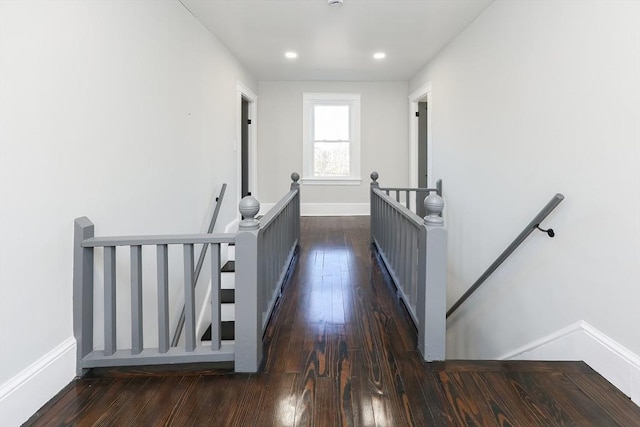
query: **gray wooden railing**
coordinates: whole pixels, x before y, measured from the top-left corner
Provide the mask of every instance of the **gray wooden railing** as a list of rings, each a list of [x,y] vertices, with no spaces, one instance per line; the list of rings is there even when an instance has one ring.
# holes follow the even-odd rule
[[[423,200],[428,215],[421,219],[405,205],[389,195],[386,190],[379,187],[377,172],[372,172],[371,177],[371,234],[372,240],[413,320],[418,330],[418,347],[425,361],[444,360],[445,355],[446,309],[446,255],[447,233],[441,213],[444,207],[443,199],[436,193],[437,189],[425,189],[432,193]],[[411,189],[399,189],[406,192]]]
[[[240,211],[245,218],[240,224],[238,233],[147,236],[94,237],[94,224],[86,217],[75,219],[73,284],[74,294],[74,333],[77,343],[77,372],[80,376],[89,368],[98,367],[234,361],[236,372],[258,372],[262,359],[262,331],[275,301],[271,294],[278,294],[299,241],[299,195],[298,174],[292,174],[294,181],[289,192],[265,217],[265,221],[255,220],[260,204],[254,197],[245,197],[240,204]],[[194,244],[211,245],[211,313],[212,331],[211,344],[204,344],[196,338],[196,314],[194,280]],[[181,245],[183,250],[185,317],[185,338],[183,347],[171,347],[169,332],[169,298],[168,245]],[[236,300],[235,342],[221,341],[220,328],[220,244],[236,243]],[[157,260],[156,279],[157,311],[157,347],[146,347],[143,333],[143,272],[142,253],[143,247],[155,247]],[[129,247],[131,263],[131,287],[123,291],[130,292],[130,308],[116,306],[116,294],[121,291],[116,284],[116,249],[120,247]],[[126,348],[117,348],[117,313],[121,310],[131,310],[131,345]],[[94,296],[94,248],[103,248],[104,280],[104,295]],[[100,350],[94,338],[94,298],[102,301],[104,309],[104,339]]]
[[[244,197],[240,204],[240,211],[244,219],[240,222],[236,242],[236,319],[241,315],[244,319],[240,328],[236,320],[236,344],[241,344],[243,348],[251,348],[251,351],[237,352],[236,357],[236,372],[239,366],[248,366],[256,370],[245,372],[255,372],[260,365],[262,358],[262,336],[274,305],[286,278],[286,273],[294,257],[295,251],[299,244],[300,228],[300,205],[299,174],[293,173],[291,177],[293,181],[290,191],[259,221],[255,217],[260,209],[260,202],[252,196]]]
[[[398,203],[402,203],[407,209],[412,211],[419,216],[424,216],[424,200],[430,193],[435,192],[438,196],[442,197],[442,180],[437,180],[435,188],[419,188],[397,187],[390,187],[380,188],[380,190],[385,192],[389,196],[393,197]],[[412,204],[412,199],[415,202]]]

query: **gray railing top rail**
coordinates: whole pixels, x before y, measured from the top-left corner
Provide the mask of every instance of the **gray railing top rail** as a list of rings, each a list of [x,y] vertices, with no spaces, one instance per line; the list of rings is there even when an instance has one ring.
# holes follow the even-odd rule
[[[83,240],[82,247],[100,247],[123,246],[150,245],[173,244],[201,244],[224,243],[235,243],[236,233],[221,233],[207,234],[203,233],[201,234],[156,235],[124,236],[96,237]]]
[[[437,192],[437,188],[422,188],[402,187],[380,187],[380,190],[387,191],[406,191],[425,192]]]
[[[260,219],[260,228],[267,228],[270,224],[278,215],[290,202],[294,198],[298,191],[297,189],[295,190],[291,190],[275,205]]]
[[[385,193],[386,189],[382,189],[372,188],[373,192],[383,199],[416,227],[420,227],[424,225],[424,220],[413,212],[397,201]]]
[[[298,191],[299,184],[298,183],[299,178],[300,178],[298,173],[295,172],[291,174],[291,178],[293,182],[291,190],[280,199],[276,205],[271,208],[260,220],[260,228],[267,228],[270,224],[291,201]]]
[[[446,317],[450,317],[482,284],[515,250],[540,224],[558,205],[564,199],[564,195],[557,193],[552,198],[514,240],[498,257],[465,293],[458,299],[447,312]],[[548,236],[553,237],[552,232]],[[546,232],[548,230],[541,230]]]
[[[378,187],[384,191],[404,191],[427,192],[435,192],[442,197],[442,180],[438,179],[436,182],[436,188],[422,188],[400,187]],[[377,175],[376,178],[377,180]]]

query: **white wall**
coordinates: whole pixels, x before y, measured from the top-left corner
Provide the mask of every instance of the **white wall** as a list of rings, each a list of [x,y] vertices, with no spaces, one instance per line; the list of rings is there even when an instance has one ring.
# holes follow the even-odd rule
[[[74,376],[75,349],[64,347],[74,355],[55,368],[65,371],[49,389],[25,401],[14,386],[21,376],[72,336],[72,234],[74,218],[87,215],[96,225],[96,235],[123,234],[188,233],[205,231],[213,200],[223,181],[229,184],[227,196],[236,194],[236,154],[233,150],[236,136],[236,80],[256,90],[257,83],[219,41],[209,34],[178,1],[1,1],[0,6],[0,115],[0,215],[0,383],[3,387],[0,425],[11,425],[24,420]],[[235,197],[227,197],[218,223],[221,227],[236,217]]]
[[[368,214],[370,173],[375,170],[379,172],[381,184],[389,186],[403,186],[408,184],[408,150],[407,146],[408,126],[407,82],[306,82],[260,81],[259,86],[258,123],[258,197],[262,202],[271,203],[277,202],[284,194],[282,189],[288,187],[290,173],[297,170],[302,176],[302,109],[304,92],[349,93],[361,93],[361,167],[362,183],[358,186],[302,186],[303,213],[311,206],[321,206],[330,210],[332,205],[358,204]]]
[[[496,358],[582,320],[638,356],[640,350],[640,2],[497,1],[410,81],[409,92],[428,82],[432,83],[433,106],[434,176],[443,178],[449,234],[449,306],[465,291],[557,191],[567,197],[542,225],[557,230],[554,240],[535,232],[448,322],[447,358]]]

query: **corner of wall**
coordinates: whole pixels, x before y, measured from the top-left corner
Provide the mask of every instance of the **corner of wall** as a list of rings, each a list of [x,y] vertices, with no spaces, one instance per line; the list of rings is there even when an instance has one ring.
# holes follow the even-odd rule
[[[578,360],[583,361],[625,394],[630,397],[633,402],[640,406],[640,357],[589,324],[584,321],[579,321],[553,333],[518,348],[497,358],[501,360]]]
[[[0,426],[19,426],[30,418],[33,414],[66,386],[75,377],[76,359],[76,342],[74,338],[70,337],[24,370],[0,386]]]
[[[301,216],[365,216],[370,214],[369,203],[301,203]]]

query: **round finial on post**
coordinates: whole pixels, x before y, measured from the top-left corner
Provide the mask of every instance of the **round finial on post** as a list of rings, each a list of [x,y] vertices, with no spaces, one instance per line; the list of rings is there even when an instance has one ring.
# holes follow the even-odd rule
[[[239,210],[243,218],[239,225],[239,228],[244,229],[255,229],[259,228],[260,223],[255,217],[258,213],[260,209],[260,202],[254,197],[250,196],[246,196],[240,201],[239,206]]]
[[[295,190],[300,188],[300,183],[298,182],[300,178],[300,176],[297,172],[293,172],[292,174],[291,172],[291,178],[293,182],[292,182],[290,186],[291,190]]]
[[[425,225],[436,226],[441,226],[444,224],[444,220],[441,216],[444,206],[444,202],[442,198],[436,194],[430,194],[425,198],[424,202],[424,206],[427,214],[424,218]]]
[[[378,177],[379,179],[379,174],[375,171],[373,171],[370,175],[372,181],[370,184],[371,188],[379,188],[379,184],[377,181]]]

